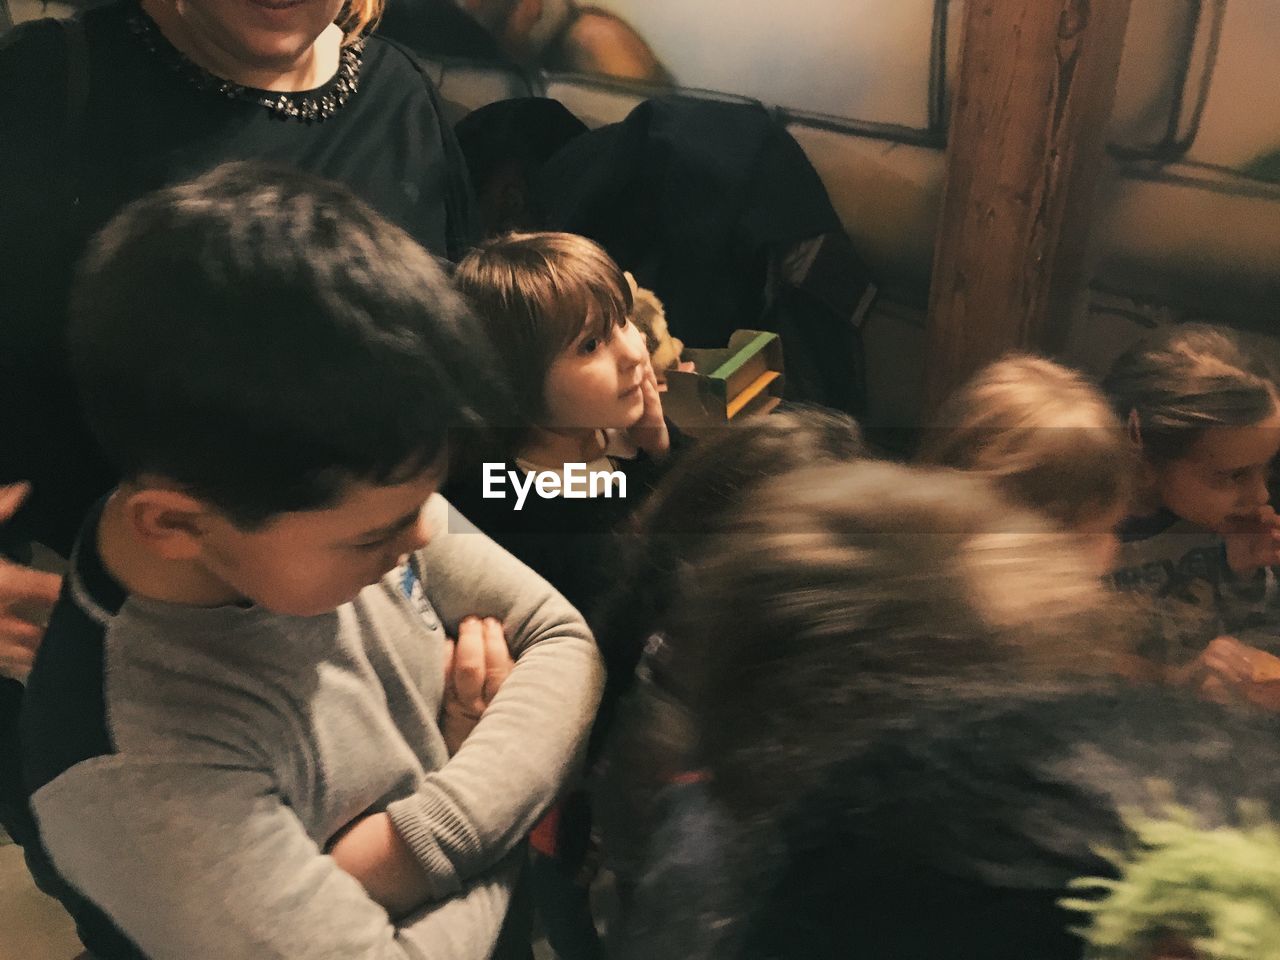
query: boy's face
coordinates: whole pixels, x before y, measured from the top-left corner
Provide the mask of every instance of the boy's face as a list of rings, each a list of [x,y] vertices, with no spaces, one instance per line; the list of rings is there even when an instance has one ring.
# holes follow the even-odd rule
[[[218,514],[209,514],[202,526],[198,561],[205,571],[238,596],[282,614],[309,616],[328,612],[354,599],[363,588],[377,582],[408,554],[428,544],[423,513],[425,503],[439,487],[441,471],[432,470],[408,481],[386,486],[354,481],[336,505],[323,509],[281,514],[259,529],[245,531]]]

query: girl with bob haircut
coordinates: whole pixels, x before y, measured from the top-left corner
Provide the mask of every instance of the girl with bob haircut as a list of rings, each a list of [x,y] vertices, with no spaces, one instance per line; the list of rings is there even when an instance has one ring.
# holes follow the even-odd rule
[[[453,276],[499,355],[498,379],[507,384],[515,399],[506,425],[477,446],[465,449],[446,490],[451,500],[471,520],[557,586],[580,609],[590,612],[608,584],[612,551],[606,536],[628,518],[654,482],[670,447],[670,437],[643,335],[631,321],[632,295],[623,272],[597,244],[583,237],[561,233],[515,233],[484,242],[462,260]],[[526,485],[530,474],[558,474],[568,484],[567,464],[585,465],[585,472],[619,474],[626,480],[594,485],[587,499],[539,496],[532,488],[517,510],[517,488]],[[501,498],[483,496],[485,466],[502,477]]]
[[[459,457],[444,493],[466,518],[545,578],[592,621],[592,613],[618,572],[616,535],[658,479],[671,444],[644,336],[629,319],[634,301],[624,273],[602,248],[582,236],[548,233],[513,233],[482,243],[461,261],[453,278],[498,351],[498,377],[515,395],[508,423]],[[533,893],[552,947],[563,960],[601,956],[582,873],[589,843],[590,817],[584,793],[570,795],[533,836]],[[576,468],[589,478],[580,496],[568,496]],[[555,478],[558,495],[540,496],[547,477]],[[497,498],[488,477],[501,479]],[[521,501],[517,489],[530,491]]]
[[[1098,561],[1099,574],[1108,573],[1116,552],[1115,528],[1128,513],[1135,462],[1123,430],[1104,395],[1081,375],[1047,359],[1031,356],[1008,356],[983,369],[945,403],[924,440],[918,457],[921,462],[977,472],[992,480],[1008,497],[1047,516],[1065,531],[1086,539]]]
[[[1164,662],[1174,680],[1202,685],[1222,696],[1225,686],[1248,699],[1275,706],[1280,700],[1272,690],[1280,676],[1280,661],[1240,640],[1274,646],[1276,584],[1272,567],[1280,562],[1280,520],[1270,502],[1269,480],[1280,445],[1280,396],[1272,372],[1228,330],[1205,324],[1173,327],[1136,345],[1116,361],[1103,384],[1140,460],[1139,481],[1128,521],[1123,525],[1121,554],[1111,582],[1118,588],[1154,598],[1163,621],[1153,640],[1152,655]]]

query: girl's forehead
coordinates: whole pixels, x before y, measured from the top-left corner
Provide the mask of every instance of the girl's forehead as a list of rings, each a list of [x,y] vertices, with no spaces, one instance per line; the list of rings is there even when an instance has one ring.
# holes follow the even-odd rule
[[[1221,469],[1232,469],[1264,464],[1275,458],[1280,451],[1280,411],[1258,424],[1247,426],[1214,426],[1206,428],[1188,452],[1188,458]]]

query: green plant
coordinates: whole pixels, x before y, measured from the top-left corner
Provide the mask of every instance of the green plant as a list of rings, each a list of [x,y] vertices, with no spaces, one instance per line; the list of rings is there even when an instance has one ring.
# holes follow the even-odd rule
[[[1096,897],[1063,899],[1063,906],[1092,915],[1090,925],[1078,931],[1088,944],[1090,960],[1141,960],[1167,937],[1186,939],[1205,960],[1280,960],[1280,830],[1259,805],[1241,805],[1239,825],[1204,829],[1189,811],[1171,805],[1163,818],[1128,810],[1123,817],[1134,839],[1128,852],[1098,851],[1118,867],[1119,879],[1091,877],[1074,880],[1070,888]]]

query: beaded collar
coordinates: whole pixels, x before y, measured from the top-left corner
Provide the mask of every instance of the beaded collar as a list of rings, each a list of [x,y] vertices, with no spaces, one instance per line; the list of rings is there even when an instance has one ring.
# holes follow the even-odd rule
[[[210,91],[230,99],[254,103],[266,108],[281,119],[314,122],[326,120],[339,110],[357,91],[364,41],[364,37],[342,48],[337,73],[325,84],[316,90],[300,93],[272,91],[249,87],[218,77],[185,56],[163,35],[156,24],[139,6],[135,6],[127,21],[130,32],[169,69],[201,91]]]

